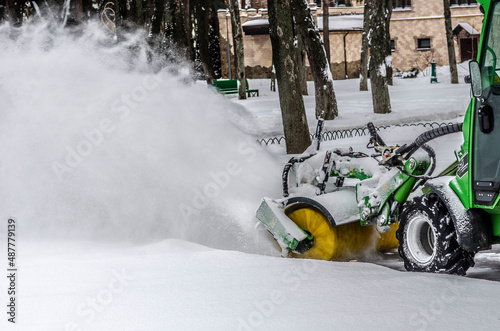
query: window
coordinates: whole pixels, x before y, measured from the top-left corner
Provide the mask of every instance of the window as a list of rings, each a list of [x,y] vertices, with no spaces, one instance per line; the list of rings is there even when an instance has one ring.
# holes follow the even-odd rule
[[[491,20],[486,28],[487,32],[482,42],[484,44],[483,48],[481,66],[482,64],[482,77],[483,95],[486,99],[484,102],[492,106],[494,112],[492,125],[493,131],[486,133],[481,132],[478,126],[478,112],[477,108],[481,103],[476,101],[476,109],[474,115],[474,138],[473,157],[474,163],[472,168],[474,172],[473,182],[479,181],[492,182],[494,187],[500,182],[500,170],[497,166],[493,166],[484,160],[497,160],[500,156],[500,150],[497,145],[500,139],[499,108],[498,78],[500,74],[500,62],[497,60],[500,55],[500,34],[497,32],[500,27],[500,2],[494,2],[494,8],[490,8]]]
[[[411,0],[392,0],[392,4],[394,9],[411,9]]]
[[[430,49],[431,47],[431,42],[430,38],[422,38],[417,40],[417,48],[420,49]]]
[[[390,41],[391,52],[392,51],[393,53],[396,49],[396,43],[394,39]]]
[[[451,6],[473,6],[477,5],[477,1],[475,0],[451,0],[450,3]]]

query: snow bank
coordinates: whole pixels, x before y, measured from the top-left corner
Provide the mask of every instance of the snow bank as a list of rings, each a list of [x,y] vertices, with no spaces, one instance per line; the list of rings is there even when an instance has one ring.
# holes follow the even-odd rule
[[[44,244],[42,253],[36,242],[24,248],[19,322],[15,325],[17,330],[181,330],[282,330],[286,329],[331,330],[444,330],[467,329],[496,330],[498,326],[497,302],[500,295],[500,287],[494,282],[442,275],[399,272],[375,265],[363,263],[339,263],[258,256],[238,252],[211,250],[181,241],[166,241],[140,248],[122,248],[106,245],[78,245],[66,243]]]

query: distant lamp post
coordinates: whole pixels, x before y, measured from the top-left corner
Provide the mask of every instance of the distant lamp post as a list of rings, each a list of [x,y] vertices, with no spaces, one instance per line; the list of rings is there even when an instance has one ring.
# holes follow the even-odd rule
[[[228,20],[229,12],[227,9],[226,16],[226,20],[227,44],[227,49],[228,67],[228,78],[231,79],[232,79],[231,68],[231,61],[230,46],[229,39],[228,24]]]
[[[430,82],[433,83],[438,83],[436,69],[436,64],[437,64],[434,60],[430,63],[431,65],[431,77]]]

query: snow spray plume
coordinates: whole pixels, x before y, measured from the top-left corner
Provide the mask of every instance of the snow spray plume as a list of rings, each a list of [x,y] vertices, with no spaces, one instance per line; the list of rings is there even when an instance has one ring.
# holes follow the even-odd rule
[[[6,216],[15,216],[22,227],[24,235],[54,239],[65,239],[147,241],[175,238],[190,240],[218,248],[253,250],[253,242],[259,239],[256,231],[254,213],[263,195],[278,196],[281,166],[276,164],[254,143],[254,139],[242,133],[226,119],[232,105],[203,85],[190,80],[187,64],[171,66],[162,58],[153,58],[142,34],[130,34],[121,43],[114,43],[98,25],[89,23],[82,30],[54,34],[42,24],[27,27],[13,40],[6,26],[0,29],[0,40],[3,49],[0,55],[0,99],[2,103],[0,114],[1,189],[0,209]]]

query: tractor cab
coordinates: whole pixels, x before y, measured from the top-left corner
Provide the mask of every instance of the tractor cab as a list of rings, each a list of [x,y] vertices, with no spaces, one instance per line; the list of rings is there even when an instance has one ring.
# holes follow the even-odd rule
[[[473,144],[471,144],[472,178],[473,204],[484,206],[493,206],[497,200],[500,187],[500,150],[499,146],[500,138],[500,22],[500,1],[496,1],[489,9],[486,15],[484,33],[482,45],[482,51],[478,62],[471,60],[470,67],[473,97],[475,97],[472,133],[473,137]]]

